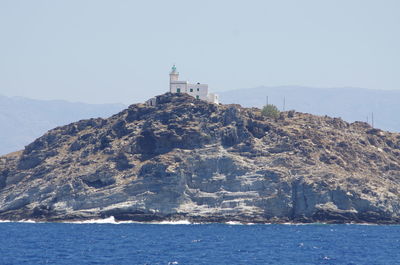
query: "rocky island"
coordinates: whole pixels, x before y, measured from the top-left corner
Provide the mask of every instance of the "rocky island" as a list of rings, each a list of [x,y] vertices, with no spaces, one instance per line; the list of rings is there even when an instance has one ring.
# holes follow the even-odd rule
[[[272,119],[262,115],[260,109],[243,108],[238,105],[219,105],[196,99],[186,94],[174,94],[168,93],[157,97],[155,106],[136,104],[107,119],[95,119],[83,120],[51,130],[20,151],[0,157],[0,219],[7,220],[31,219],[41,221],[59,221],[97,219],[113,216],[117,220],[151,221],[172,220],[188,220],[192,222],[220,222],[235,221],[247,223],[320,222],[347,223],[400,223],[400,134],[382,131],[362,122],[348,123],[338,118],[316,116],[292,111],[282,112],[279,118]]]

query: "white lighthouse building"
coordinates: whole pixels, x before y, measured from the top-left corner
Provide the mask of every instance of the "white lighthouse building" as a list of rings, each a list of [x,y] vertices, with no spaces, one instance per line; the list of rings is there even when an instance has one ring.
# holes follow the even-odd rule
[[[198,99],[204,100],[213,103],[219,103],[218,99],[218,95],[217,95],[213,93],[208,93],[208,85],[206,84],[201,84],[199,83],[195,84],[191,84],[187,81],[180,81],[179,78],[179,73],[176,68],[174,64],[170,73],[170,92],[173,93],[186,93]]]
[[[208,93],[208,85],[199,83],[195,84],[191,84],[187,81],[183,81],[179,80],[179,71],[178,73],[176,67],[174,64],[170,73],[170,78],[169,91],[172,93],[186,93],[198,99],[207,101],[211,103],[219,104],[218,95],[213,93]],[[156,98],[152,98],[148,100],[147,99],[146,104],[152,106],[156,105]]]

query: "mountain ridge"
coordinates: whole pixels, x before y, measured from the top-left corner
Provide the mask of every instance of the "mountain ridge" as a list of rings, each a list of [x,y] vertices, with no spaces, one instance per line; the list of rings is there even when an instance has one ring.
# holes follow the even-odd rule
[[[64,125],[82,119],[94,117],[107,117],[125,107],[123,104],[91,104],[76,102],[70,102],[62,100],[42,100],[30,99],[22,97],[8,97],[0,95],[0,124],[2,124],[2,129],[0,133],[0,155],[19,150],[47,131],[57,126]]]

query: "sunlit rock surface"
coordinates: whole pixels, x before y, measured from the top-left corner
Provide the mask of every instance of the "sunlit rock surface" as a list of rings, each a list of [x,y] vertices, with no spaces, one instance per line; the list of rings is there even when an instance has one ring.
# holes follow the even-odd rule
[[[259,109],[248,109],[235,105],[217,105],[195,99],[185,94],[167,94],[157,97],[157,107],[136,104],[108,119],[96,119],[84,120],[51,130],[21,151],[0,157],[0,219],[22,220],[27,219],[54,221],[89,219],[113,216],[118,220],[155,221],[160,220],[188,220],[196,222],[345,222],[400,223],[400,135],[371,128],[368,124],[360,122],[349,124],[338,118],[323,117],[291,111],[281,113],[281,117],[275,120],[263,117]]]

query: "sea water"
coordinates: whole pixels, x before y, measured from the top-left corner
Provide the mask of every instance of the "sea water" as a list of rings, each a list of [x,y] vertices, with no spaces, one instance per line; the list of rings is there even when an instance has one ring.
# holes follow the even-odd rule
[[[103,223],[22,223],[2,222],[0,226],[0,264],[166,264],[281,264],[400,264],[400,226],[366,225],[325,225],[321,224],[303,225],[245,225],[223,224],[149,224],[127,223],[123,224]]]

